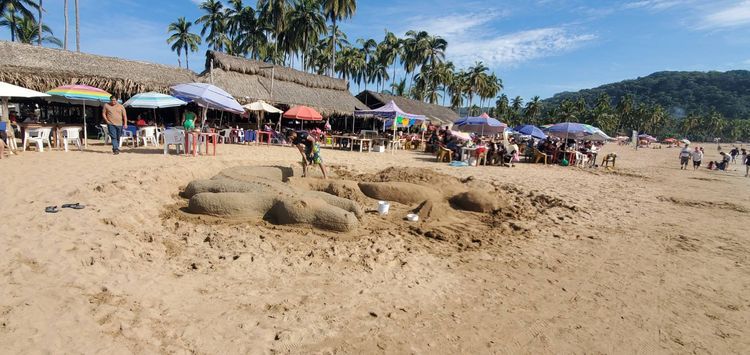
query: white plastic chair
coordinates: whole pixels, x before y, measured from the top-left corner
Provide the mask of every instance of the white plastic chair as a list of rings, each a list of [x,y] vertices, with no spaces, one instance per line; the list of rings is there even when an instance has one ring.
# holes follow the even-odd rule
[[[133,148],[135,148],[136,142],[136,140],[131,131],[127,130],[123,130],[122,136],[120,137],[119,146],[120,150],[126,141],[131,143]]]
[[[162,127],[156,127],[156,133],[155,131],[156,140],[157,144],[161,144],[163,140],[163,136],[165,129]]]
[[[80,133],[82,129],[78,127],[67,127],[62,130],[61,134],[61,138],[64,148],[67,153],[68,149],[68,144],[71,142],[75,143],[78,149],[82,151],[82,145],[80,137]]]
[[[111,142],[111,138],[109,135],[108,128],[106,124],[99,124],[101,125],[97,126],[98,130],[98,137],[96,138],[103,140],[105,145]]]
[[[138,139],[144,146],[148,146],[149,142],[155,146],[158,146],[157,133],[157,128],[153,126],[149,127],[143,127],[138,130]]]
[[[178,155],[182,151],[186,151],[184,146],[185,142],[185,131],[176,129],[168,129],[163,132],[164,142],[164,155],[168,154],[170,145],[174,145],[176,150]]]
[[[576,160],[575,162],[576,166],[583,168],[583,167],[587,166],[588,160],[589,160],[587,155],[580,152],[576,152]]]
[[[31,129],[26,129],[25,131],[23,143],[23,151],[25,151],[29,143],[35,143],[39,152],[44,152],[44,143],[46,143],[50,149],[52,149],[50,140],[51,128],[33,128]]]
[[[232,129],[224,129],[220,131],[219,132],[219,143],[228,144],[228,143],[232,143],[231,139],[231,135]]]

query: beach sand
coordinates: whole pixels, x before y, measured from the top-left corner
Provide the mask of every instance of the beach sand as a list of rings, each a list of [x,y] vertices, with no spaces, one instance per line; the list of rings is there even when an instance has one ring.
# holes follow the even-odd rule
[[[84,152],[27,152],[0,161],[2,180],[0,211],[0,342],[4,353],[441,353],[741,353],[750,349],[750,181],[739,163],[726,172],[679,170],[678,149],[640,150],[608,144],[604,152],[618,153],[617,169],[611,170],[520,164],[513,168],[491,167],[452,168],[423,153],[399,151],[396,155],[323,150],[323,158],[340,177],[376,179],[380,171],[393,167],[426,168],[482,187],[522,208],[513,216],[494,216],[469,212],[438,228],[398,220],[409,208],[396,204],[388,218],[368,212],[359,230],[344,234],[264,223],[229,222],[186,214],[179,209],[187,203],[178,195],[191,180],[210,178],[223,169],[238,166],[295,166],[300,156],[293,148],[220,144],[218,157],[163,156],[160,149],[138,148],[114,157],[101,143]],[[46,206],[75,202],[88,206],[82,210],[63,209],[55,215],[43,212]],[[714,146],[706,145],[708,157],[719,159]]]

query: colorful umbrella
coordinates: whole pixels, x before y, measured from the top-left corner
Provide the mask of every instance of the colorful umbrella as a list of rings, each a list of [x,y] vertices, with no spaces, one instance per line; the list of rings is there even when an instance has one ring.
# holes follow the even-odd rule
[[[560,123],[552,125],[548,130],[548,134],[555,137],[567,139],[570,138],[578,139],[583,138],[596,132],[593,126],[576,123],[565,122],[567,123]]]
[[[101,106],[103,103],[108,101],[112,95],[101,89],[85,85],[64,85],[46,92],[52,96],[47,100],[65,102],[75,104],[83,104],[84,136],[84,144],[87,148],[87,134],[86,111],[85,109],[87,104],[90,106]]]
[[[137,94],[124,103],[124,106],[128,107],[153,109],[162,108],[166,108],[183,106],[187,104],[186,102],[169,95],[153,92],[146,92],[148,93]]]
[[[304,120],[311,121],[322,121],[322,115],[315,110],[309,107],[305,106],[296,106],[283,113],[284,118]]]
[[[515,131],[524,135],[531,136],[535,138],[542,139],[546,139],[547,135],[539,128],[533,125],[519,125],[514,128],[514,132]]]

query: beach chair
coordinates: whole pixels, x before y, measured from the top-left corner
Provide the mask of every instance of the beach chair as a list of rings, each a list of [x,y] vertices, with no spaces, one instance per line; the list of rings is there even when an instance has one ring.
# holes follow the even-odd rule
[[[152,126],[153,127],[143,127],[139,129],[138,134],[138,139],[143,146],[148,146],[149,142],[155,146],[158,146],[157,132],[157,128]]]
[[[82,145],[80,137],[80,133],[83,128],[75,127],[67,127],[62,129],[61,136],[61,140],[63,144],[65,152],[68,152],[68,146],[70,142],[75,143],[79,151],[82,151]]]
[[[437,162],[445,162],[447,158],[447,162],[451,162],[453,157],[453,152],[449,149],[445,147],[441,146],[440,146],[438,150],[437,157]]]
[[[120,138],[119,143],[120,150],[125,142],[130,142],[133,148],[135,148],[136,143],[136,139],[133,135],[132,131],[127,130],[123,130],[123,132]]]
[[[548,164],[549,155],[546,154],[540,151],[536,148],[533,149],[534,157],[534,163],[537,164],[541,161],[543,161],[544,165]]]
[[[582,168],[586,167],[588,163],[589,157],[585,154],[580,152],[576,152],[575,155],[576,156],[575,161],[575,165]]]
[[[604,167],[608,167],[610,162],[612,163],[612,166],[614,169],[617,155],[614,153],[608,153],[602,160],[602,164],[600,164]]]
[[[52,149],[50,140],[51,128],[33,128],[31,129],[26,129],[25,132],[23,142],[23,151],[25,151],[29,143],[35,143],[39,152],[44,152],[44,144],[46,143],[50,149]]]
[[[164,131],[163,138],[164,136],[164,155],[168,155],[170,145],[174,145],[178,155],[182,151],[186,151],[184,146],[185,142],[185,130],[169,129]]]
[[[219,143],[225,144],[232,143],[232,129],[223,129],[219,131],[218,142]]]

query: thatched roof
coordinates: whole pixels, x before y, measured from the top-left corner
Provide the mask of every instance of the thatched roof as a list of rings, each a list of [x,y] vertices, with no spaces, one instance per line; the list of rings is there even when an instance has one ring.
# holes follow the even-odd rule
[[[443,106],[432,104],[406,98],[406,97],[390,95],[371,91],[364,91],[356,96],[361,102],[366,103],[370,109],[376,109],[386,104],[392,100],[396,105],[407,113],[423,115],[427,117],[431,122],[439,124],[446,124],[451,123],[458,119],[459,115],[451,109]]]
[[[277,65],[274,70],[273,97],[271,99],[271,77],[272,71],[267,63],[237,57],[210,50],[207,54],[206,71],[201,75],[202,81],[209,81],[210,76],[209,69],[213,58],[213,77],[214,83],[234,96],[242,103],[258,100],[263,100],[272,104],[279,104],[288,106],[305,105],[314,108],[324,115],[338,114],[351,115],[355,109],[366,109],[365,105],[358,101],[348,90],[348,85],[346,81],[308,73]]]
[[[113,94],[127,97],[139,93],[150,91],[168,93],[169,87],[176,84],[197,81],[197,75],[191,71],[169,66],[61,50],[4,41],[0,41],[0,80],[31,89],[44,92],[59,86],[69,84],[82,84],[97,87]]]

